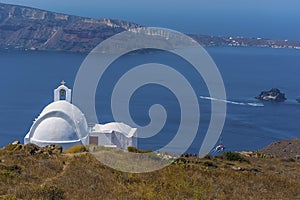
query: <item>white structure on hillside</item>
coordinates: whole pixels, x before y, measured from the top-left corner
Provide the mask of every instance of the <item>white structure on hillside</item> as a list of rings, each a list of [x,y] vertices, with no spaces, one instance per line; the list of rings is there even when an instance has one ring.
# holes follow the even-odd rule
[[[39,146],[44,146],[52,144],[61,144],[64,150],[76,145],[85,145],[92,144],[104,146],[124,148],[125,150],[129,146],[136,146],[136,138],[137,130],[123,123],[114,122],[102,125],[98,124],[94,124],[89,127],[84,114],[76,106],[71,103],[71,89],[65,86],[65,82],[63,80],[61,84],[57,89],[54,90],[54,102],[45,107],[37,119],[33,123],[30,130],[24,138],[24,144],[33,143]]]
[[[137,130],[136,128],[132,128],[124,123],[120,123],[112,122],[113,123],[103,124],[105,125],[97,124],[93,125],[91,129],[90,136],[90,144],[93,144],[103,146],[113,146],[120,147],[125,149],[129,146],[136,146],[136,138],[134,137],[136,134]]]

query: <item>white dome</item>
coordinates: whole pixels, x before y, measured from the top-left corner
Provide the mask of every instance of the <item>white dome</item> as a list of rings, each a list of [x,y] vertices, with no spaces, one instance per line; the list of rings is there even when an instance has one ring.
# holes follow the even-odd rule
[[[69,147],[72,143],[76,144],[81,143],[86,144],[88,137],[88,126],[84,114],[75,106],[67,101],[55,101],[44,108],[40,115],[36,120],[30,130],[29,134],[29,138],[30,142],[38,145],[43,146],[50,144],[68,144]]]
[[[72,126],[65,120],[61,118],[56,117],[52,117],[44,120],[38,125],[32,138],[33,140],[40,141],[56,142],[65,141],[74,141],[79,140],[79,138],[76,133],[76,129],[75,131]]]

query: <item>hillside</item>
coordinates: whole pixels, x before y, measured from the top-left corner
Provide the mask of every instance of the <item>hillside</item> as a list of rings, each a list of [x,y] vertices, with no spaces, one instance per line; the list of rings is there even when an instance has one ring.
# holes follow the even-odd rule
[[[287,140],[282,140],[271,144],[259,151],[261,152],[261,153],[273,155],[278,157],[287,158],[293,158],[297,156],[299,156],[299,160],[300,158],[300,138],[295,138],[297,139]]]
[[[171,165],[161,170],[149,173],[137,174],[124,173],[109,168],[103,165],[87,152],[68,154],[59,152],[60,148],[56,146],[42,148],[32,145],[11,144],[0,150],[0,199],[173,199],[296,199],[300,199],[300,161],[289,159],[276,158],[262,154],[253,154],[249,157],[244,157],[237,153],[226,153],[218,157],[207,156],[203,158],[186,155]]]
[[[0,2],[0,49],[11,50],[32,50],[80,52],[88,53],[102,41],[120,32],[133,28],[142,27],[134,23],[104,18],[99,19],[87,18],[58,13],[21,6],[4,4]],[[300,41],[267,39],[263,38],[248,38],[229,36],[211,36],[196,34],[190,34],[191,37],[204,46],[230,46],[283,48],[300,49]],[[161,33],[152,33],[156,35]]]
[[[105,18],[97,19],[86,18],[51,12],[27,7],[4,4],[0,3],[0,48],[5,49],[51,50],[60,51],[74,51],[84,52],[92,50],[98,43],[115,34],[131,28],[138,27],[138,25],[118,20],[113,20]]]

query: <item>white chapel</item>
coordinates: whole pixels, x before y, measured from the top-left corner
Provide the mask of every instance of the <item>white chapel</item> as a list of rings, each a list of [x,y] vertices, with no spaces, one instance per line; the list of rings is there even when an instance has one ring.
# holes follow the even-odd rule
[[[84,115],[80,109],[71,103],[71,99],[72,91],[66,86],[64,81],[62,81],[60,86],[54,90],[54,101],[44,108],[40,115],[35,120],[28,133],[24,138],[24,144],[33,143],[39,146],[44,146],[52,144],[58,144],[62,146],[64,150],[76,145],[89,145],[89,144],[127,149],[128,146],[137,146],[136,138],[137,136],[137,129],[129,126],[123,123],[113,122],[106,124],[92,124],[88,123]]]

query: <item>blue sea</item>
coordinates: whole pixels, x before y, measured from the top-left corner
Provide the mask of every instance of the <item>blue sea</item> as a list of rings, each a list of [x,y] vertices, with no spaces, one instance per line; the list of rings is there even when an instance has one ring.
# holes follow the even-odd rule
[[[207,50],[215,62],[223,78],[227,95],[227,112],[225,124],[221,137],[222,142],[228,150],[257,150],[275,141],[300,137],[300,125],[299,121],[300,111],[300,104],[294,100],[300,96],[300,86],[299,82],[300,66],[300,50],[283,49],[228,47],[214,47]],[[1,51],[0,56],[1,65],[0,72],[0,148],[15,140],[22,141],[35,119],[46,105],[53,101],[53,90],[60,84],[61,80],[65,80],[67,85],[72,88],[78,70],[86,55],[74,53],[23,51]],[[180,112],[177,108],[178,104],[171,94],[156,88],[149,87],[134,95],[131,113],[138,124],[145,125],[150,122],[146,111],[150,104],[158,103],[165,106],[171,117],[168,127],[156,137],[140,140],[140,148],[158,149],[165,144],[174,136],[173,130],[178,126],[178,117]],[[200,82],[194,88],[200,88],[197,94],[201,110],[201,126],[195,139],[187,153],[198,153],[203,135],[209,125],[211,100],[204,83]],[[138,53],[125,56],[115,65],[130,65],[147,63],[154,59],[167,59],[166,63],[180,69],[185,66],[166,52],[156,52],[150,54]],[[96,96],[96,109],[101,123],[112,121],[109,101],[103,101],[103,97],[111,88],[109,80],[105,89],[99,87]],[[286,94],[288,100],[282,103],[259,102],[254,97],[264,90],[268,90],[276,87]],[[186,77],[193,79],[193,72],[182,70]],[[117,77],[109,73],[107,77]]]

